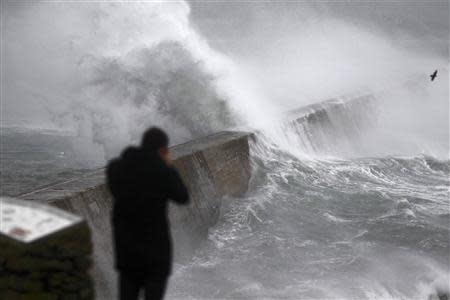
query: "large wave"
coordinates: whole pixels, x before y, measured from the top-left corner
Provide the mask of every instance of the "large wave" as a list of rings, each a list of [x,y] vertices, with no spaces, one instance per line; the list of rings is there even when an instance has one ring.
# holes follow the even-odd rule
[[[258,140],[252,147],[252,179],[247,196],[237,199],[224,199],[219,222],[210,232],[208,240],[201,246],[191,261],[178,265],[172,279],[168,295],[170,299],[395,299],[445,299],[449,292],[449,241],[448,214],[449,160],[437,160],[428,156],[345,159],[301,160],[278,146]]]
[[[6,56],[12,75],[6,78],[9,88],[6,94],[5,107],[8,112],[3,124],[71,130],[78,136],[91,137],[93,144],[109,158],[128,143],[137,142],[140,135],[147,126],[156,125],[168,130],[175,144],[229,127],[233,124],[225,94],[217,88],[220,73],[229,62],[219,54],[214,52],[191,27],[188,20],[189,6],[183,2],[159,3],[37,3],[29,6],[11,5],[18,10],[5,14],[6,22]]]
[[[151,48],[141,48],[135,49],[123,57],[89,57],[84,59],[83,63],[91,71],[89,84],[83,87],[86,98],[80,99],[71,103],[70,114],[77,119],[79,125],[90,126],[84,130],[90,130],[95,142],[106,145],[109,156],[116,153],[125,143],[137,142],[144,129],[152,125],[156,125],[168,130],[173,138],[172,143],[177,144],[193,138],[217,132],[233,125],[233,121],[227,104],[214,88],[214,77],[205,72],[203,63],[195,59],[189,51],[179,42],[162,42]]]
[[[2,14],[4,18],[5,60],[7,68],[3,104],[5,112],[1,125],[15,125],[72,130],[75,135],[90,138],[93,144],[76,148],[88,156],[95,152],[97,156],[112,157],[126,144],[137,142],[140,134],[148,125],[158,125],[167,129],[175,143],[234,126],[263,130],[275,140],[281,135],[274,128],[274,119],[285,118],[284,111],[307,104],[361,90],[372,92],[399,82],[418,72],[428,72],[430,68],[442,63],[441,59],[402,48],[378,31],[361,28],[330,15],[319,14],[312,5],[304,2],[299,20],[296,10],[282,10],[275,4],[256,6],[250,39],[239,38],[240,30],[232,25],[229,30],[236,38],[229,51],[222,49],[218,51],[212,48],[193,22],[189,5],[182,1],[158,2],[104,2],[88,3],[83,1],[62,3],[40,2],[23,4],[7,2]],[[391,99],[382,104],[392,116],[386,118],[392,126],[393,120],[413,137],[425,127],[413,128],[412,124],[399,122],[421,113],[421,126],[426,123],[426,128],[442,124],[449,117],[445,113],[422,115],[424,106],[438,112],[449,111],[443,86],[439,99],[416,105],[427,97],[402,107],[392,105]],[[393,140],[407,132],[396,132],[388,128]],[[267,22],[277,19],[281,13],[284,22],[274,23],[268,28]],[[412,97],[408,91],[402,97]],[[259,13],[258,7],[264,10],[264,14]]]

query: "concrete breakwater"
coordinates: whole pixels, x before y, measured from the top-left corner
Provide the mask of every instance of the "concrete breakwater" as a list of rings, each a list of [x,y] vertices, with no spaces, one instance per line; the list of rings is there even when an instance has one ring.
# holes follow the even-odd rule
[[[181,259],[184,253],[189,254],[207,235],[209,228],[216,223],[219,215],[222,196],[228,195],[239,196],[247,191],[250,174],[249,145],[250,133],[240,132],[220,132],[216,134],[171,147],[174,163],[187,185],[191,195],[191,202],[189,206],[179,209],[175,206],[171,206],[169,212],[174,239],[175,259]],[[100,169],[89,173],[84,176],[45,187],[19,196],[21,199],[44,202],[81,216],[86,219],[91,229],[94,246],[94,264],[92,272],[96,287],[96,294],[99,299],[114,299],[116,290],[114,265],[111,238],[110,211],[112,206],[112,199],[105,184],[104,169]],[[182,248],[183,252],[177,251]]]
[[[293,131],[298,146],[304,151],[308,153],[323,154],[333,153],[338,149],[344,153],[351,153],[363,146],[361,139],[367,132],[378,120],[378,102],[376,98],[373,94],[366,94],[357,96],[340,99],[332,99],[287,112],[287,119],[284,125],[286,131]]]

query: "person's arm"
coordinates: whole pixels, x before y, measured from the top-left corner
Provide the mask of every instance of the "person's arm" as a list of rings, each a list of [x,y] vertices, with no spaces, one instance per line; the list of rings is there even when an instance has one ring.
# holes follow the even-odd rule
[[[170,166],[169,168],[168,166],[168,182],[169,180],[168,189],[168,197],[174,201],[179,204],[187,204],[189,201],[189,196],[188,191],[180,176],[178,172],[174,167]]]

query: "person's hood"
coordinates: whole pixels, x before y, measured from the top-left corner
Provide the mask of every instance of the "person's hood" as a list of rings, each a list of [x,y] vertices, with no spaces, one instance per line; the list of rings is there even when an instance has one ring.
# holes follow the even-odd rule
[[[160,163],[164,162],[162,160],[157,153],[153,153],[146,151],[141,150],[143,149],[136,147],[132,146],[127,148],[123,151],[120,159],[125,162],[130,163],[136,163],[140,164],[151,163]]]
[[[128,147],[123,151],[121,155],[121,159],[127,161],[132,160],[136,160],[143,159],[143,155],[142,150],[136,147]]]

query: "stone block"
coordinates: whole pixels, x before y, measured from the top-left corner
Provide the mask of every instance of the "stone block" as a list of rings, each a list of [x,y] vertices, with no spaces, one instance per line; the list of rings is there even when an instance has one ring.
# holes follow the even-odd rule
[[[71,261],[67,260],[63,260],[51,259],[29,256],[12,256],[7,259],[5,267],[7,271],[16,272],[23,272],[46,271],[70,271],[73,267]]]
[[[0,299],[11,300],[58,300],[58,296],[55,294],[45,292],[31,293],[21,293],[14,291],[0,291]]]
[[[93,285],[90,277],[89,268],[91,259],[92,245],[89,228],[86,222],[80,218],[55,208],[39,203],[28,203],[21,200],[0,198],[0,213],[8,215],[8,221],[0,224],[0,255],[1,259],[0,280],[0,299],[17,300],[60,300],[62,295],[73,295],[77,299],[81,299],[80,290],[93,296]],[[83,299],[93,299],[87,297]]]

